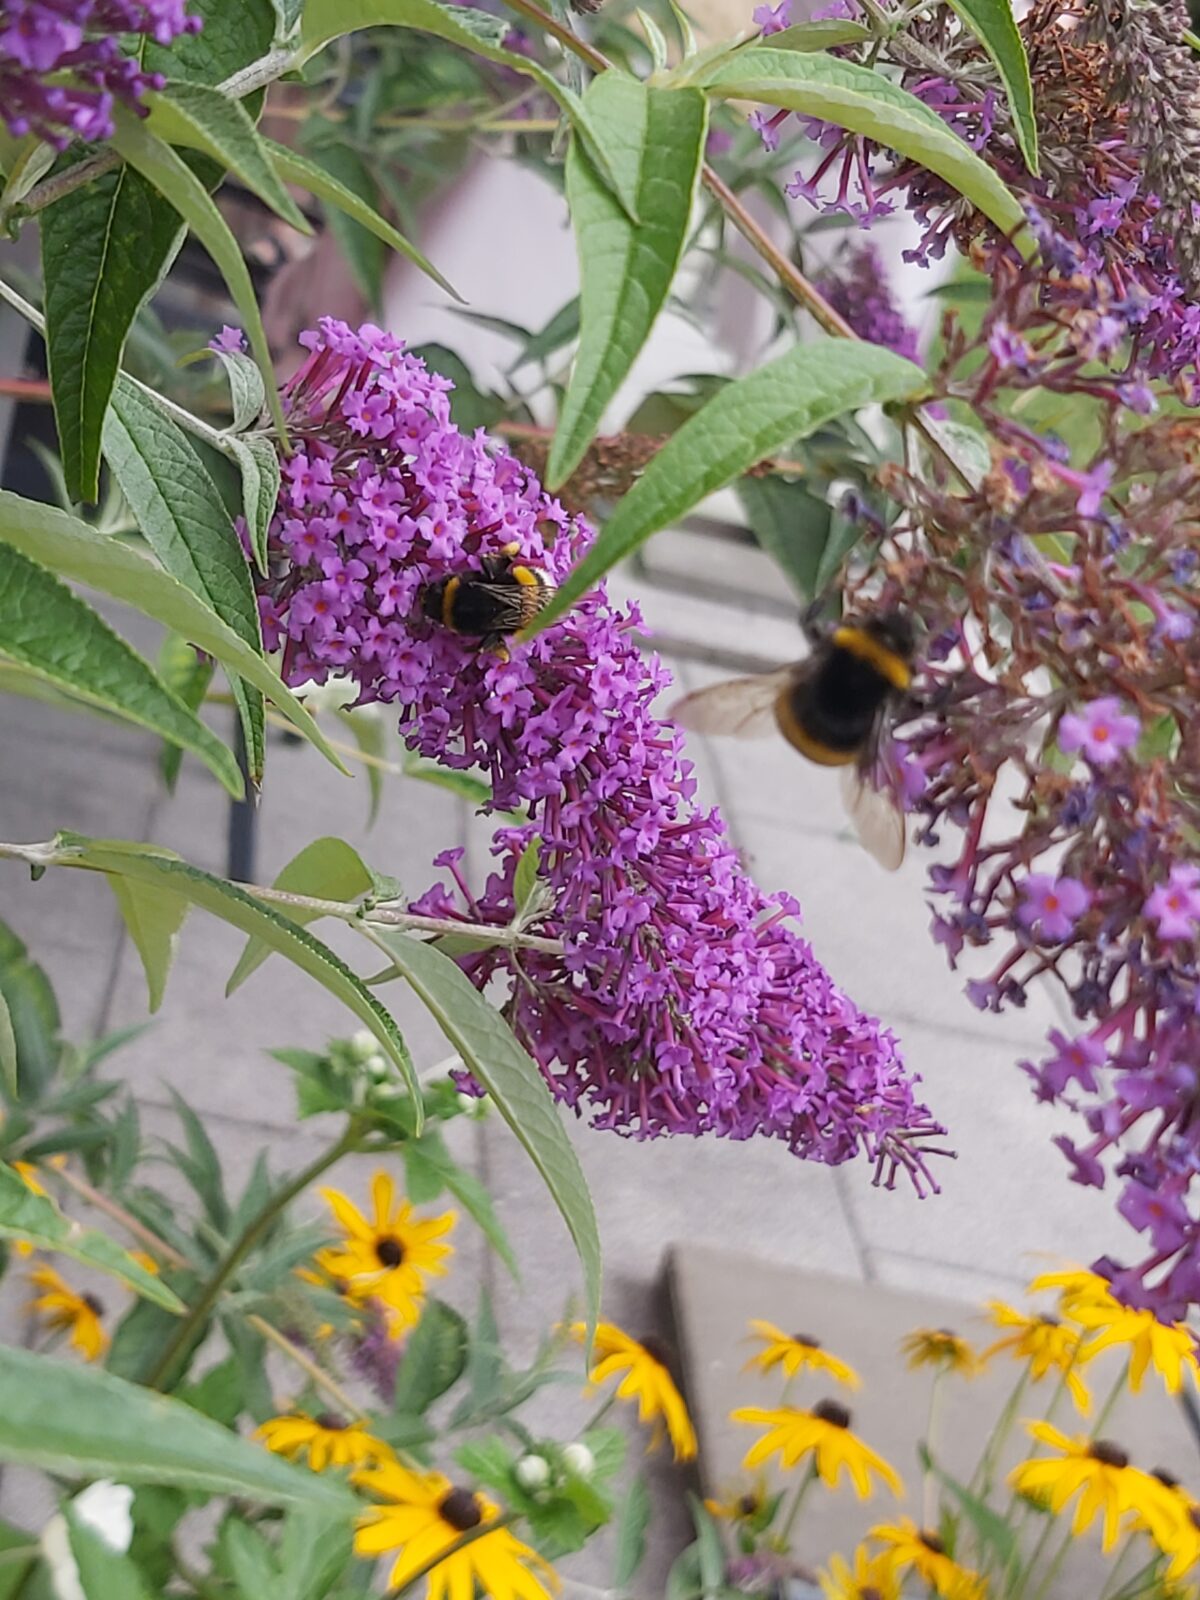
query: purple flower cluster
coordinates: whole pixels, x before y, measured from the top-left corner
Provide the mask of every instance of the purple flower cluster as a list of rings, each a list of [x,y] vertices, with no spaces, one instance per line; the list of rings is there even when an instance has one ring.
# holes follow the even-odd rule
[[[880,345],[912,361],[920,360],[918,336],[894,302],[883,261],[873,245],[865,244],[843,251],[831,270],[816,281],[828,302],[861,339]]]
[[[202,19],[186,15],[187,0],[0,0],[0,113],[10,133],[17,137],[32,133],[62,150],[73,140],[98,141],[111,136],[113,106],[118,101],[136,109],[146,89],[163,87],[161,75],[144,72],[136,59],[124,52],[122,35],[144,35],[165,46],[181,33],[199,31]]]
[[[590,536],[516,459],[478,434],[466,437],[449,421],[448,384],[378,329],[326,321],[303,341],[311,354],[284,391],[294,445],[270,537],[271,571],[259,600],[268,644],[283,643],[283,675],[292,685],[346,673],[359,684],[358,703],[393,702],[409,747],[449,767],[487,772],[496,810],[528,809],[529,822],[496,833],[497,869],[479,894],[460,876],[456,852],[440,858],[458,893],[437,886],[415,903],[419,911],[505,926],[516,914],[517,866],[534,845],[542,896],[535,927],[562,951],[492,948],[459,959],[480,988],[499,974],[510,986],[505,1014],[563,1102],[590,1109],[595,1124],[642,1137],[678,1133],[781,1138],[798,1154],[834,1164],[864,1150],[890,1184],[899,1165],[926,1184],[923,1144],[942,1132],[915,1098],[891,1035],[852,1006],[790,926],[798,906],[785,896],[765,897],[743,873],[716,813],[699,810],[679,733],[651,710],[668,675],[633,642],[636,612],[618,612],[598,589],[557,625],[504,655],[484,650],[423,615],[423,587],[512,550],[556,580],[578,559]]]

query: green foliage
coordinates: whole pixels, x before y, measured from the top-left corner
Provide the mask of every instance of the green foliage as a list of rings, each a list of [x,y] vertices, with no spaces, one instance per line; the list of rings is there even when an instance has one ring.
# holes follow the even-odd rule
[[[326,837],[310,843],[282,869],[272,885],[276,890],[307,897],[349,902],[371,891],[375,884],[375,877],[353,848],[341,839]],[[227,993],[233,993],[266,959],[272,950],[263,940],[252,938],[247,944],[227,984]],[[286,907],[286,915],[294,922],[305,927],[322,914],[302,907]]]
[[[437,1299],[430,1299],[416,1328],[407,1343],[396,1381],[393,1410],[400,1414],[420,1416],[458,1381],[466,1368],[469,1340],[467,1324],[460,1314]]]
[[[657,90],[611,71],[595,79],[584,97],[598,137],[604,139],[611,161],[634,198],[640,222],[631,222],[579,143],[573,142],[567,166],[567,197],[576,234],[581,274],[580,345],[547,465],[547,486],[554,490],[573,472],[592,437],[601,417],[637,357],[668,294],[684,248],[699,179],[707,127],[707,101],[697,90]]]
[[[187,899],[171,890],[110,874],[108,881],[121,912],[122,918],[141,959],[147,980],[149,1008],[152,1014],[159,1009],[176,951],[179,932],[188,908]]]
[[[17,1071],[15,1093],[9,1084],[6,1089],[12,1099],[36,1101],[44,1090],[61,1058],[60,1015],[54,991],[42,967],[34,961],[25,945],[11,928],[0,921],[0,994],[3,998],[15,1046]]]
[[[527,631],[536,633],[563,614],[611,568],[655,532],[680,518],[704,497],[731,482],[750,467],[790,441],[802,438],[830,419],[867,404],[896,401],[919,394],[925,383],[919,368],[879,346],[823,339],[796,346],[746,377],[726,385],[673,434],[607,522],[592,547]]]
[[[992,60],[1003,82],[1013,116],[1016,139],[1031,173],[1038,173],[1038,137],[1029,64],[1024,42],[1014,16],[1011,0],[947,0],[965,25],[974,33]]]
[[[159,285],[183,238],[178,216],[143,175],[124,165],[48,207],[41,220],[42,267],[45,285],[46,338],[55,414],[67,491],[72,501],[94,501],[98,498],[101,433],[128,334],[138,312]]]

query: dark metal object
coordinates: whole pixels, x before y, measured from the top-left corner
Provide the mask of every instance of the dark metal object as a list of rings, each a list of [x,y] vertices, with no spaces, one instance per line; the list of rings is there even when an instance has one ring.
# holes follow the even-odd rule
[[[245,798],[231,802],[228,827],[227,876],[236,882],[253,882],[255,878],[255,867],[257,844],[257,793],[249,774],[247,753],[240,718],[234,714],[234,752],[245,786]]]

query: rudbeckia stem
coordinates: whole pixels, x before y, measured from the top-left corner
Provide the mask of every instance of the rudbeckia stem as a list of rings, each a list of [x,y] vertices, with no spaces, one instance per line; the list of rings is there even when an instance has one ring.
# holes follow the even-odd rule
[[[1098,1600],[1112,1600],[1126,1585],[1122,1584],[1118,1587],[1118,1581],[1137,1545],[1138,1535],[1132,1532],[1127,1538],[1113,1566]]]
[[[935,1374],[931,1385],[925,1437],[925,1445],[928,1456],[928,1463],[923,1476],[923,1527],[930,1528],[936,1527],[936,1480],[934,1475],[933,1462],[935,1451],[935,1440],[939,1411],[939,1401],[945,1369],[940,1367]]]
[[[1091,1431],[1093,1439],[1100,1435],[1126,1388],[1130,1372],[1131,1361],[1127,1358],[1094,1423]]]
[[[996,1463],[1007,1441],[1030,1378],[1030,1370],[1028,1364],[1019,1377],[986,1443],[978,1466],[969,1486],[972,1492],[985,1501],[992,1487]]]
[[[168,1388],[177,1378],[193,1342],[203,1328],[223,1290],[248,1255],[265,1236],[279,1216],[296,1197],[330,1167],[358,1146],[361,1130],[352,1120],[343,1135],[328,1149],[279,1188],[244,1228],[203,1286],[193,1306],[177,1325],[175,1331],[147,1380],[148,1388]]]
[[[784,1547],[788,1545],[792,1531],[806,1498],[807,1493],[817,1476],[817,1468],[815,1460],[810,1460],[807,1472],[797,1488],[779,1533],[779,1538]]]
[[[263,1337],[276,1346],[286,1357],[307,1374],[314,1384],[325,1391],[337,1404],[344,1415],[356,1421],[367,1421],[367,1415],[356,1403],[343,1387],[285,1335],[255,1312],[246,1316],[247,1323]]]
[[[399,1600],[412,1593],[435,1568],[452,1559],[463,1549],[482,1537],[513,1525],[518,1519],[517,1514],[509,1512],[491,1521],[483,1522],[466,1532],[451,1546],[443,1548],[426,1562],[401,1585],[388,1590],[382,1600]]]
[[[1048,1566],[1044,1577],[1032,1600],[1046,1600],[1071,1548],[1075,1536],[1073,1528],[1069,1526],[1066,1535],[1053,1559]]]

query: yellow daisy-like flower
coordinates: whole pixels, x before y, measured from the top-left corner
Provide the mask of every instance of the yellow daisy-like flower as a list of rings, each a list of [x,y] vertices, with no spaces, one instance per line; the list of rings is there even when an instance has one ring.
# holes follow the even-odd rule
[[[1157,1532],[1140,1515],[1135,1517],[1134,1526],[1149,1534],[1165,1555],[1170,1558],[1166,1573],[1168,1584],[1167,1593],[1174,1595],[1176,1584],[1200,1562],[1200,1504],[1173,1475],[1157,1468],[1150,1475],[1164,1487],[1178,1517],[1176,1525],[1163,1537],[1164,1530],[1160,1527]]]
[[[697,1454],[697,1438],[684,1401],[669,1371],[665,1352],[653,1338],[635,1340],[614,1325],[602,1322],[597,1325],[594,1343],[595,1362],[589,1374],[590,1384],[598,1387],[616,1374],[624,1374],[616,1390],[617,1398],[638,1401],[638,1418],[643,1423],[656,1422],[651,1448],[656,1448],[661,1441],[663,1425],[670,1439],[676,1461],[692,1460]],[[584,1323],[574,1323],[569,1331],[581,1343],[587,1337]]]
[[[885,1545],[880,1557],[897,1579],[909,1571],[915,1572],[942,1600],[983,1600],[987,1584],[974,1571],[960,1565],[947,1555],[942,1540],[934,1533],[919,1528],[910,1518],[904,1517],[894,1524],[880,1525],[869,1530],[868,1537]]]
[[[1071,1531],[1077,1536],[1086,1532],[1098,1515],[1102,1517],[1102,1550],[1108,1554],[1119,1539],[1123,1517],[1132,1512],[1161,1544],[1168,1540],[1179,1523],[1179,1512],[1167,1487],[1151,1475],[1130,1465],[1125,1451],[1107,1441],[1067,1437],[1047,1422],[1030,1422],[1025,1425],[1031,1436],[1060,1453],[1057,1457],[1039,1457],[1019,1464],[1010,1475],[1010,1484],[1019,1494],[1046,1495],[1051,1510],[1058,1515],[1074,1495],[1078,1494]]]
[[[850,1412],[835,1401],[823,1401],[810,1411],[791,1407],[771,1409],[745,1408],[731,1412],[731,1421],[766,1427],[767,1431],[749,1450],[742,1465],[749,1471],[776,1453],[785,1469],[793,1468],[802,1458],[811,1455],[822,1481],[835,1488],[844,1471],[849,1476],[860,1499],[868,1499],[872,1493],[871,1474],[877,1475],[898,1497],[903,1491],[901,1480],[893,1468],[850,1430]]]
[[[752,1320],[749,1325],[753,1335],[764,1342],[764,1348],[751,1358],[745,1370],[756,1367],[766,1373],[779,1366],[789,1380],[805,1369],[827,1373],[834,1380],[854,1390],[861,1386],[860,1376],[850,1365],[824,1350],[817,1339],[801,1333],[789,1335],[768,1321]]]
[[[499,1509],[491,1501],[437,1473],[414,1473],[394,1462],[354,1474],[354,1483],[378,1496],[383,1503],[371,1508],[361,1521],[355,1537],[355,1554],[367,1558],[398,1553],[389,1575],[390,1587],[400,1589],[434,1561],[427,1575],[427,1600],[471,1600],[476,1588],[494,1600],[545,1600],[561,1586],[551,1566],[504,1527],[481,1535],[455,1550],[463,1535],[497,1519]]]
[[[256,1431],[256,1436],[273,1452],[294,1460],[306,1457],[308,1466],[317,1473],[332,1467],[367,1467],[392,1459],[391,1447],[369,1435],[363,1422],[349,1421],[334,1413],[322,1413],[313,1418],[300,1413],[290,1413],[266,1420]]]
[[[856,1549],[853,1570],[845,1559],[836,1554],[831,1556],[828,1568],[818,1573],[818,1580],[826,1600],[900,1600],[900,1582],[898,1574],[886,1553],[872,1555],[864,1544]]]
[[[454,1253],[451,1245],[437,1242],[454,1227],[458,1216],[452,1211],[430,1219],[417,1219],[408,1200],[397,1196],[391,1176],[382,1172],[375,1174],[371,1185],[373,1216],[369,1220],[344,1194],[330,1188],[320,1191],[347,1237],[339,1244],[319,1251],[315,1260],[333,1280],[346,1280],[351,1298],[360,1301],[375,1297],[408,1327],[418,1322],[426,1277],[445,1275],[447,1257]]]
[[[985,1363],[1001,1352],[1009,1352],[1015,1359],[1028,1362],[1030,1379],[1039,1383],[1052,1371],[1063,1374],[1077,1409],[1086,1417],[1091,1407],[1090,1393],[1077,1369],[1077,1363],[1083,1358],[1081,1334],[1049,1314],[1027,1314],[1001,1301],[993,1300],[987,1304],[991,1320],[997,1328],[1011,1330],[981,1353],[980,1361]]]
[[[1152,1365],[1162,1378],[1168,1394],[1178,1394],[1186,1371],[1194,1381],[1200,1381],[1200,1363],[1197,1359],[1195,1335],[1183,1323],[1163,1324],[1149,1311],[1125,1307],[1110,1298],[1108,1304],[1079,1304],[1072,1314],[1075,1321],[1094,1334],[1082,1352],[1082,1359],[1090,1360],[1102,1351],[1113,1346],[1127,1346],[1129,1353],[1129,1386],[1134,1393],[1139,1391],[1148,1369]]]
[[[761,1516],[769,1501],[765,1479],[759,1476],[751,1487],[731,1491],[723,1499],[709,1498],[704,1499],[705,1509],[715,1518],[737,1524],[752,1524]]]
[[[1072,1266],[1038,1275],[1028,1286],[1028,1293],[1054,1291],[1058,1293],[1060,1310],[1063,1315],[1074,1317],[1079,1306],[1117,1306],[1106,1281],[1097,1274],[1081,1267]]]
[[[50,1265],[38,1265],[29,1274],[31,1284],[42,1292],[29,1301],[27,1310],[39,1316],[50,1331],[68,1331],[71,1345],[90,1361],[98,1360],[107,1349],[110,1341],[101,1321],[104,1309],[100,1301],[90,1293],[76,1293]]]
[[[944,1372],[953,1372],[966,1377],[974,1376],[981,1368],[981,1362],[970,1343],[949,1329],[918,1328],[902,1339],[900,1345],[901,1353],[907,1356],[909,1370],[915,1370],[923,1366],[932,1366]]]

